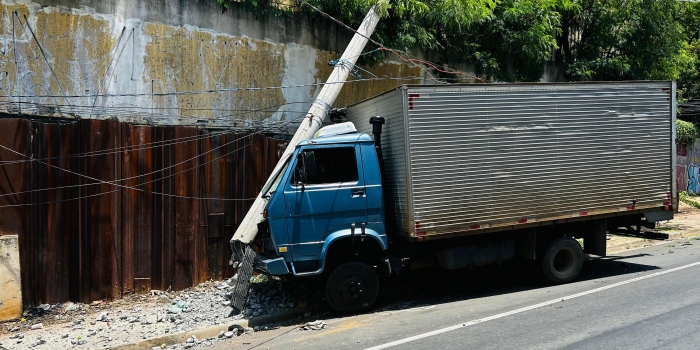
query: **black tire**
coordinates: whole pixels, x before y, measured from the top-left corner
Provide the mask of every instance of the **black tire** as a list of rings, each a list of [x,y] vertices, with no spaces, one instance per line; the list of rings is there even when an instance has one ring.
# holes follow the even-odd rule
[[[370,308],[377,298],[379,291],[379,280],[376,273],[373,268],[366,264],[361,262],[348,262],[340,265],[331,273],[326,283],[326,297],[331,307],[335,310],[342,313],[352,313],[361,311]]]
[[[569,237],[562,237],[553,241],[544,252],[541,263],[543,276],[549,282],[553,284],[561,284],[570,282],[576,279],[581,271],[583,260],[583,254],[581,246],[577,241]]]

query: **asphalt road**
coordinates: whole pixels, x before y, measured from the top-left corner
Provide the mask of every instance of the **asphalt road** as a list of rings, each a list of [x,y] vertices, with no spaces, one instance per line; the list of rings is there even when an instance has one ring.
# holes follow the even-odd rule
[[[348,317],[326,315],[327,329],[316,331],[301,331],[294,325],[261,332],[217,344],[216,349],[486,349],[655,349],[700,349],[700,240],[690,239],[636,250],[613,256],[587,261],[578,282],[557,286],[548,286],[533,282],[526,266],[521,263],[449,273],[436,270],[426,270],[388,285],[376,308],[370,313]]]

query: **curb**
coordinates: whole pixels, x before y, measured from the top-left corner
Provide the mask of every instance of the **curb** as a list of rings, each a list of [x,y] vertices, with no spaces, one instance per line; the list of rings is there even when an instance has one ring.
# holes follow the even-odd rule
[[[288,322],[309,312],[313,313],[323,309],[324,304],[315,304],[303,309],[297,308],[281,312],[275,314],[259,316],[252,319],[243,319],[237,320],[227,323],[181,332],[144,340],[137,342],[119,345],[109,349],[116,350],[125,350],[148,349],[155,347],[160,347],[163,343],[167,346],[183,343],[185,343],[187,339],[193,335],[198,339],[202,340],[211,337],[215,337],[222,331],[227,332],[232,325],[238,325],[244,328],[267,325],[271,323]]]

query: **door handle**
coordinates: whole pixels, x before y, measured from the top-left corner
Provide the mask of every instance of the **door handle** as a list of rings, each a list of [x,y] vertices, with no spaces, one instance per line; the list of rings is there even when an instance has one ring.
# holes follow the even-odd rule
[[[356,189],[351,189],[351,196],[353,197],[357,197],[361,196],[365,194],[365,190],[362,188],[354,188]]]

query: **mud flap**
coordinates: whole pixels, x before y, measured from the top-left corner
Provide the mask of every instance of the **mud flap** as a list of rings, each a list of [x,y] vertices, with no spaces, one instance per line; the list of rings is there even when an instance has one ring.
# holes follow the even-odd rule
[[[233,287],[233,291],[231,297],[231,307],[238,313],[242,312],[245,308],[247,300],[247,295],[249,291],[250,279],[252,275],[254,262],[256,255],[255,251],[248,245],[242,245],[244,246],[242,254],[237,256],[239,261],[237,272],[237,279],[236,283]]]

